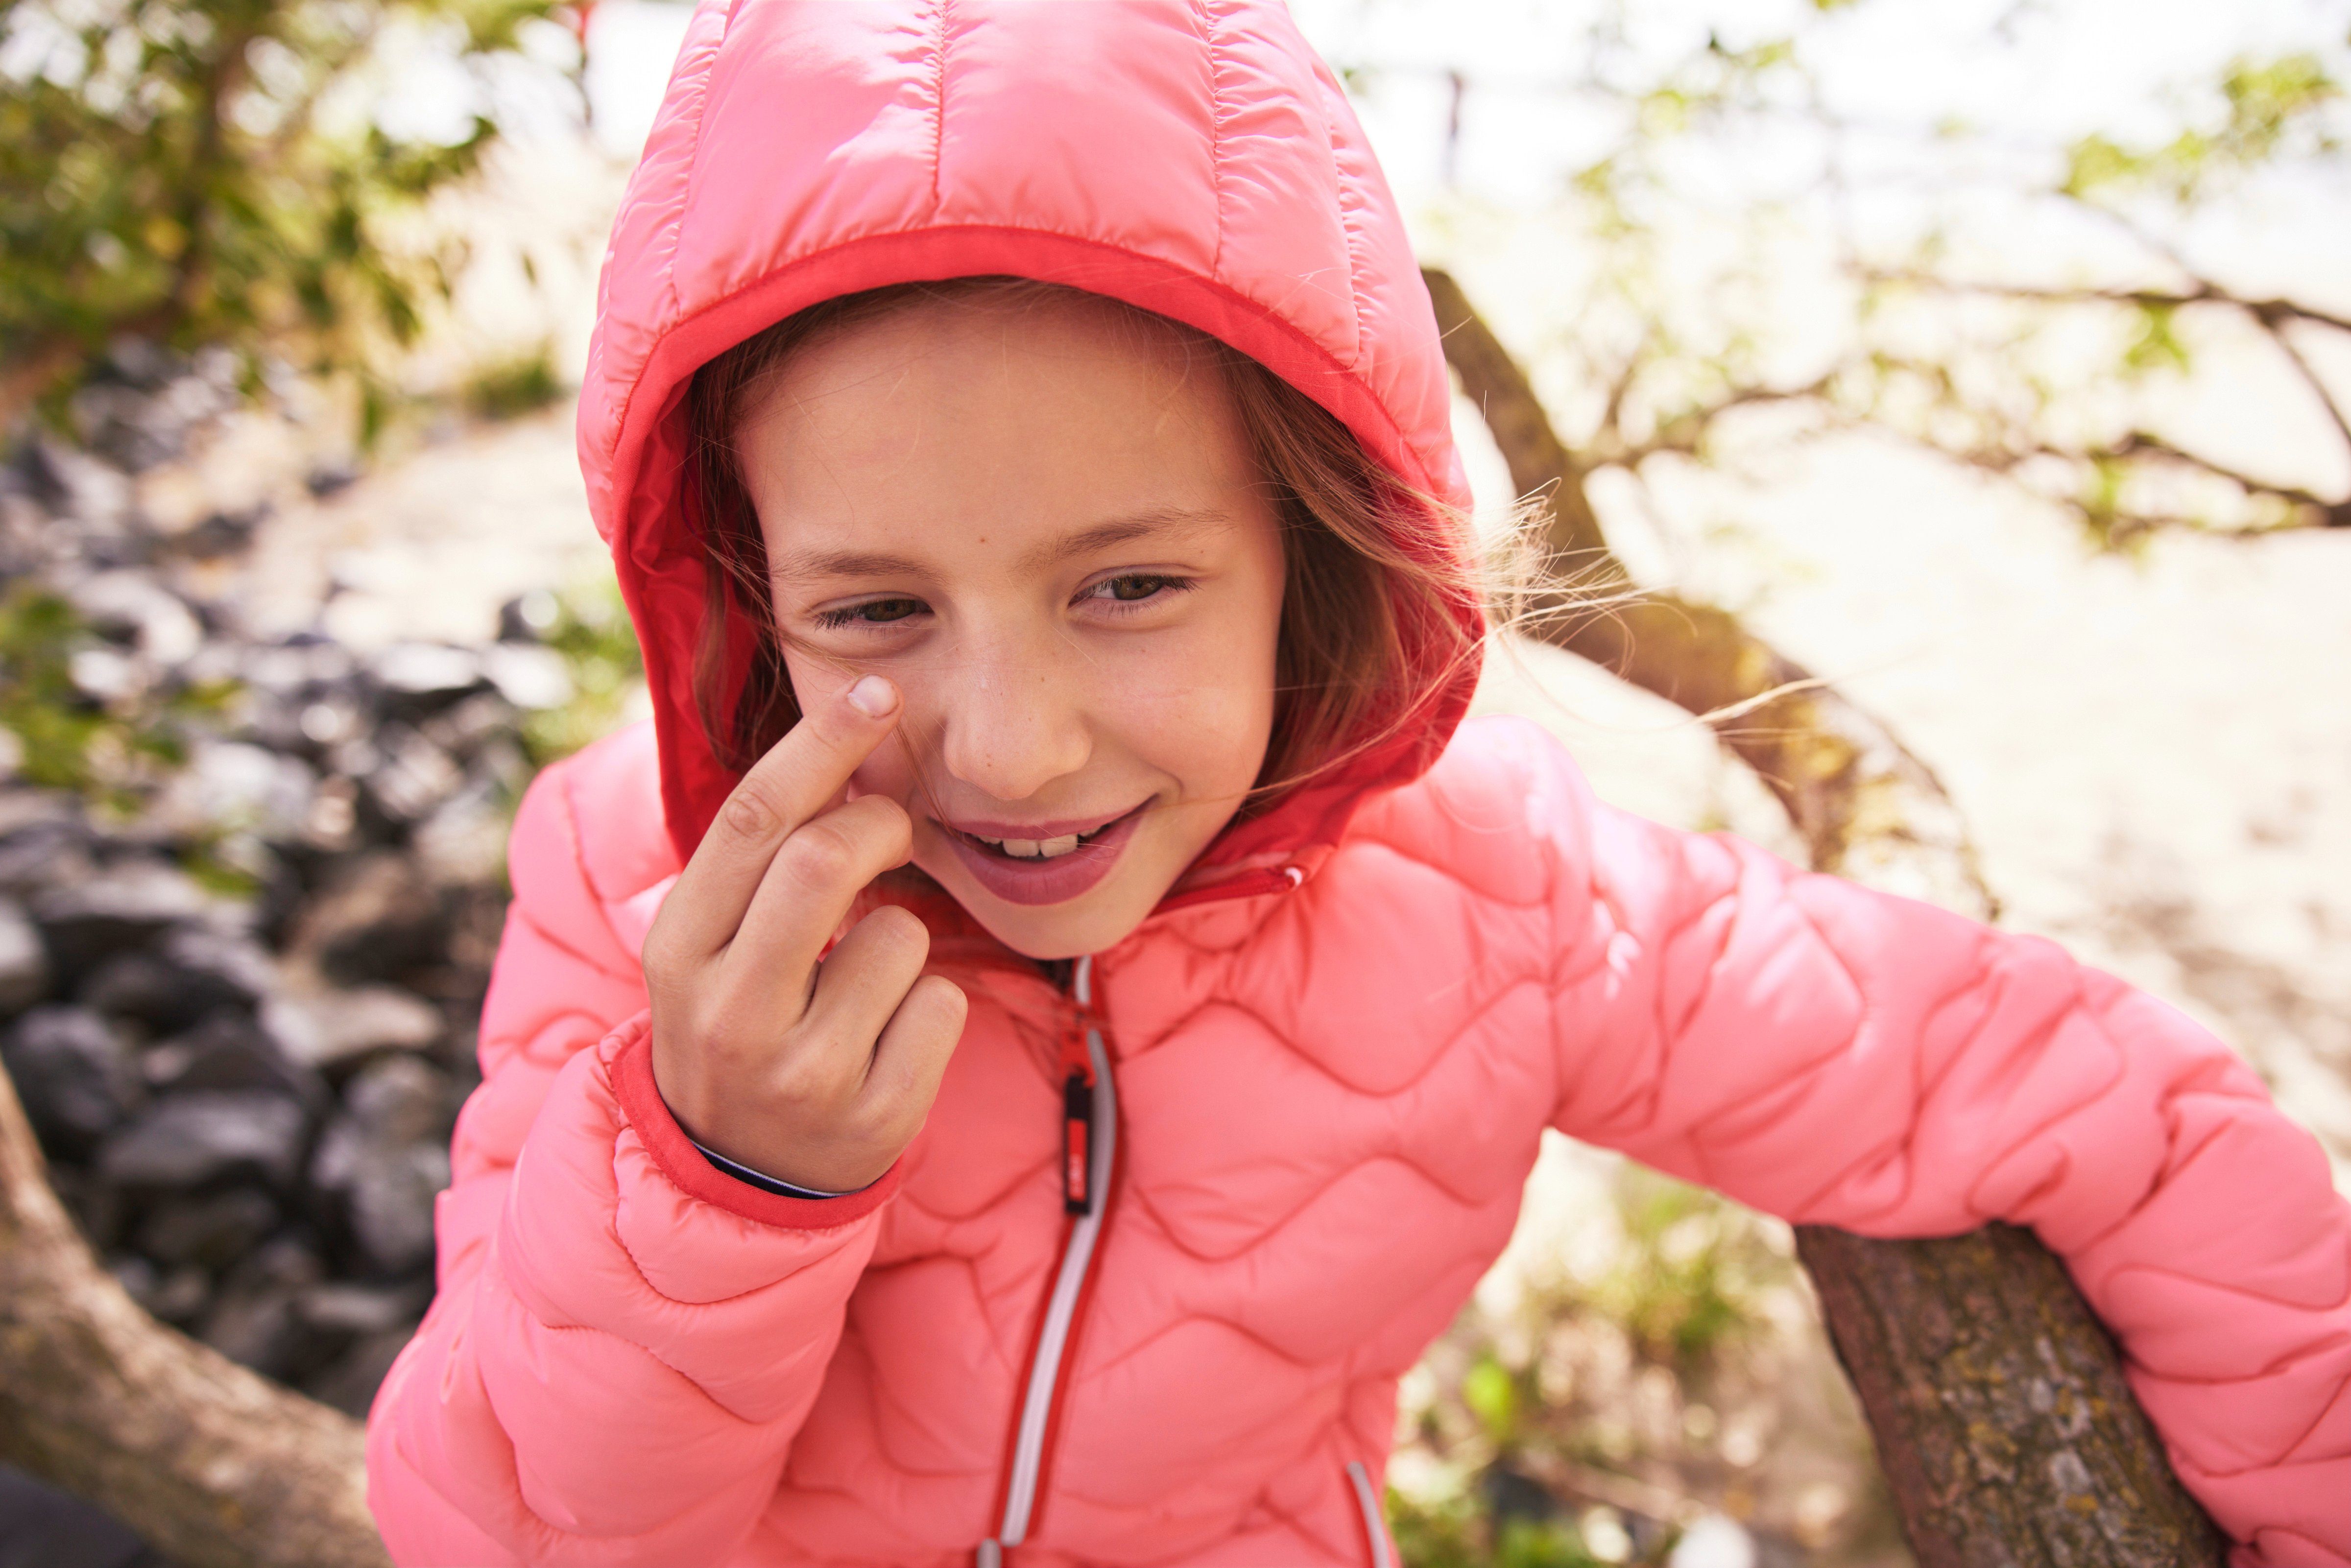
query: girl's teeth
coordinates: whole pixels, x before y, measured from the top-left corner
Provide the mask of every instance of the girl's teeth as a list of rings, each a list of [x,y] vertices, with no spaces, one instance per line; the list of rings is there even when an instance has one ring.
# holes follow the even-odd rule
[[[1080,845],[1080,835],[1071,834],[1041,841],[1019,839],[981,840],[994,845],[1008,857],[1024,859],[1052,858],[1071,852]]]

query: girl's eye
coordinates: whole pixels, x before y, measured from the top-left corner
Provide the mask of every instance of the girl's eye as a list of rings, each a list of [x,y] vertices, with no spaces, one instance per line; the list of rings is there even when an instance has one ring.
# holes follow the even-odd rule
[[[1111,579],[1096,585],[1085,597],[1108,600],[1122,603],[1137,603],[1167,593],[1185,591],[1195,586],[1191,580],[1160,574],[1130,574]]]
[[[815,617],[817,624],[827,629],[841,629],[854,625],[880,625],[901,621],[921,612],[925,607],[919,599],[893,596],[819,612]]]

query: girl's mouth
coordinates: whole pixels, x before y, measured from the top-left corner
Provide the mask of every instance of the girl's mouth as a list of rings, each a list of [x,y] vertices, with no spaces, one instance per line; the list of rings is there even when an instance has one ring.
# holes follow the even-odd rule
[[[976,823],[969,829],[938,822],[960,860],[987,891],[1009,903],[1038,905],[1065,902],[1089,891],[1109,874],[1149,804],[1147,800],[1118,817],[1082,831],[1072,822],[1035,824],[1025,831],[1014,824]]]

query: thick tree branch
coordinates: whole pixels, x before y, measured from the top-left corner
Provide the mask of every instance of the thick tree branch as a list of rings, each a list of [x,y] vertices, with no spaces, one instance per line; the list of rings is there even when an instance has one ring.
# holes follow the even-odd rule
[[[50,1189],[42,1155],[5,1072],[0,1071],[0,1458],[106,1508],[163,1553],[193,1568],[388,1568],[389,1560],[366,1505],[360,1426],[347,1416],[294,1393],[156,1322],[98,1264]]]
[[[1804,1226],[1797,1236],[1835,1344],[1859,1392],[1910,1541],[1924,1568],[2001,1563],[2014,1568],[2219,1568],[2223,1543],[2177,1479],[2122,1376],[2115,1347],[2055,1260],[2029,1233],[2001,1227],[1950,1239],[1887,1242]],[[1869,716],[1716,610],[1653,595],[1605,615],[1577,615],[1569,596],[1541,625],[1542,635],[1713,721],[1726,747],[1758,768],[1797,821],[1818,866],[1869,881],[1959,889],[1961,908],[1991,911],[1955,810],[1932,776]],[[1554,549],[1601,561],[1607,581],[1629,580],[1603,539],[1573,456],[1550,426],[1525,378],[1448,275],[1426,272],[1450,361],[1486,415],[1520,491],[1555,497]]]

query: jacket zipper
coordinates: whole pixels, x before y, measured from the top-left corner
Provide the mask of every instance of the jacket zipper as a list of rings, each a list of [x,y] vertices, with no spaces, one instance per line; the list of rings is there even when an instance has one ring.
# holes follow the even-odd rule
[[[976,1551],[977,1568],[1000,1568],[1003,1552],[1024,1542],[1032,1520],[1064,1360],[1106,1216],[1117,1143],[1116,1092],[1103,1037],[1092,1005],[1092,958],[1086,956],[1076,963],[1072,989],[1082,1026],[1081,1053],[1064,1053],[1061,1181],[1064,1208],[1071,1221],[1031,1355],[998,1530]]]

